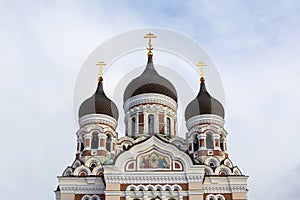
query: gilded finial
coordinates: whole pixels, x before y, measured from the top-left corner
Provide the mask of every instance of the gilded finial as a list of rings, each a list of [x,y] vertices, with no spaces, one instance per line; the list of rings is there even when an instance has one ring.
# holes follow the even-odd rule
[[[152,49],[153,51],[152,42],[151,44],[151,39],[155,38],[157,37],[153,34],[149,32],[145,37],[144,35],[144,38],[148,38],[149,39],[148,44],[148,49],[147,47],[148,51],[149,49],[148,56],[151,56],[152,58],[153,54],[151,51]]]
[[[203,62],[202,61],[200,62],[195,66],[198,66],[200,69],[200,77],[201,75],[200,81],[203,82],[204,82],[204,74],[203,67],[206,66],[208,66]]]
[[[102,61],[100,61],[95,65],[100,67],[99,73],[99,77],[98,79],[101,83],[103,81],[103,77],[102,79],[103,73],[103,68],[106,64]]]

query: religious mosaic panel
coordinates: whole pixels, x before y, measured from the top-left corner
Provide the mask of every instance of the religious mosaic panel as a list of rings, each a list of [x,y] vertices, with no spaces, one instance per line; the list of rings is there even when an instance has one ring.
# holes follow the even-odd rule
[[[152,152],[152,153],[145,155],[141,156],[138,158],[139,168],[142,169],[170,169],[171,167],[170,163],[170,159],[168,156],[160,154],[161,153],[156,152]]]

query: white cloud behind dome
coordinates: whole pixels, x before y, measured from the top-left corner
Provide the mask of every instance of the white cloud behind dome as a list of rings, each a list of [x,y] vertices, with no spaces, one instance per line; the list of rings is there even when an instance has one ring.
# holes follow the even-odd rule
[[[75,82],[81,65],[95,47],[115,35],[128,30],[152,26],[173,29],[191,37],[204,47],[216,66],[223,81],[226,98],[225,125],[229,133],[228,144],[231,159],[239,166],[243,173],[249,175],[249,199],[261,200],[270,199],[279,200],[285,198],[295,199],[295,192],[300,189],[299,181],[294,177],[300,165],[297,146],[300,136],[298,129],[300,106],[300,96],[298,78],[300,71],[299,64],[300,40],[299,10],[300,5],[298,1],[253,1],[249,2],[239,1],[151,1],[152,5],[142,1],[38,1],[8,1],[2,0],[0,8],[0,39],[1,71],[0,78],[1,100],[0,106],[1,114],[1,140],[0,140],[2,180],[2,199],[54,199],[53,191],[57,184],[56,176],[61,174],[67,165],[70,165],[74,158],[76,143],[72,101]]]

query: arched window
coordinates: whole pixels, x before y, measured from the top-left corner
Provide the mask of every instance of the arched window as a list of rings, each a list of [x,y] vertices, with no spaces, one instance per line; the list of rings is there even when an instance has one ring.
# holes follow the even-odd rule
[[[92,135],[92,139],[91,146],[92,149],[98,149],[99,145],[99,138],[98,133],[94,132]]]
[[[110,152],[111,151],[111,147],[112,139],[110,134],[107,134],[106,145],[106,150]]]
[[[214,142],[213,137],[211,133],[207,133],[206,138],[206,148],[209,149],[213,149],[214,147]]]
[[[199,144],[197,135],[195,135],[193,141],[193,143],[194,151],[198,151],[199,149]]]
[[[149,114],[148,117],[148,133],[150,134],[154,134],[154,115],[153,114]]]
[[[134,136],[136,135],[136,119],[137,118],[133,117],[131,119],[131,135]]]
[[[167,119],[167,136],[171,136],[171,120],[168,116]]]

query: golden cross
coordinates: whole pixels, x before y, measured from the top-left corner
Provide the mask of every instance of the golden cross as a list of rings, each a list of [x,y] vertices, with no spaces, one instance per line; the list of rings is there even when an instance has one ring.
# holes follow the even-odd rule
[[[147,48],[149,51],[153,50],[152,46],[151,41],[152,38],[156,38],[157,37],[153,34],[149,32],[145,37],[144,35],[144,38],[148,38],[149,40],[148,45],[150,46]]]
[[[103,71],[103,66],[107,65],[102,61],[100,61],[95,65],[100,66],[100,70],[99,75],[101,78],[103,74],[102,69]]]
[[[202,62],[199,62],[196,66],[200,67],[200,76],[203,77],[204,77],[203,67],[206,66],[207,66],[204,62],[200,61]]]

